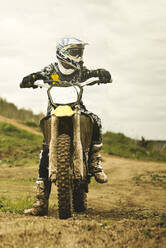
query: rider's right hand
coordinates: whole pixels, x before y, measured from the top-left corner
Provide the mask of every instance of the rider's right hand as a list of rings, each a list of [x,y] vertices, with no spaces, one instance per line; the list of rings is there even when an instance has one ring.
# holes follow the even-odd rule
[[[38,87],[34,85],[34,83],[36,80],[35,74],[31,74],[23,78],[22,82],[20,84],[20,88],[30,88],[31,87],[36,88]]]
[[[106,84],[111,82],[111,76],[110,72],[104,69],[100,69],[96,70],[97,72],[98,78],[99,76],[100,83]]]

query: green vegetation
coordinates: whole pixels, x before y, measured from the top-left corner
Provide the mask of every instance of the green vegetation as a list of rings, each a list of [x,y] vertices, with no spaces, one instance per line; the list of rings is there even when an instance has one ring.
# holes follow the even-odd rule
[[[14,200],[14,201],[9,198],[6,197],[2,197],[0,200],[0,210],[1,212],[16,213],[23,213],[23,210],[27,208],[30,208],[32,205],[34,201],[34,198],[33,198],[29,196],[27,196],[17,199]]]
[[[36,122],[30,121],[25,121],[27,122],[23,122],[23,124],[29,126],[29,127],[38,128],[38,124],[34,123]]]
[[[166,153],[163,152],[156,148],[156,146],[152,144],[148,144],[144,147],[139,145],[138,141],[135,140],[125,136],[124,134],[120,133],[106,132],[103,136],[103,144],[104,142],[103,150],[107,153],[111,155],[114,155],[127,158],[131,158],[140,160],[153,161],[166,161]]]
[[[16,128],[15,126],[5,123],[0,123],[0,141],[1,139],[0,146],[0,164],[6,165],[11,167],[16,166],[21,166],[27,164],[32,165],[37,163],[39,159],[39,155],[41,147],[42,141],[42,136],[32,134],[24,130]]]
[[[25,131],[20,130],[13,126],[4,123],[0,125],[0,131],[2,131],[0,135],[1,140],[0,149],[0,164],[4,162],[11,165],[20,165],[27,162],[29,160],[34,160],[35,162],[38,157],[39,147],[41,147],[41,142],[42,138],[38,136],[29,133]],[[154,161],[166,161],[166,152],[160,148],[162,147],[158,143],[145,141],[145,145],[141,145],[138,141],[130,138],[121,133],[106,132],[103,136],[103,142],[104,144],[103,149],[107,154],[123,157],[141,160]],[[18,120],[25,125],[35,129],[35,130],[40,131],[39,124],[40,119],[43,117],[43,113],[36,115],[30,110],[19,109],[12,103],[8,103],[5,99],[0,98],[0,111],[1,115]]]
[[[16,166],[20,166],[28,164],[31,165],[38,163],[39,157],[42,141],[42,136],[32,134],[24,130],[16,128],[15,126],[5,123],[0,123],[0,140],[1,138],[0,147],[0,164],[6,165],[10,167]],[[140,146],[137,141],[126,136],[120,133],[107,132],[103,136],[103,141],[104,145],[103,148],[106,153],[113,155],[129,158],[137,159],[141,160],[158,161],[166,161],[166,153],[162,152],[154,147],[151,143],[145,147]],[[32,127],[37,128],[37,124],[33,122],[27,122],[25,123]]]
[[[153,173],[155,172],[148,171],[143,174],[139,174],[133,177],[134,182],[135,180],[136,185],[152,184],[152,185],[166,189],[166,169],[164,172],[164,170],[162,171],[158,171],[158,173]]]
[[[39,123],[32,121],[24,121],[26,122],[21,121],[21,123],[29,127],[30,127],[39,132],[41,132],[41,127],[40,129]]]

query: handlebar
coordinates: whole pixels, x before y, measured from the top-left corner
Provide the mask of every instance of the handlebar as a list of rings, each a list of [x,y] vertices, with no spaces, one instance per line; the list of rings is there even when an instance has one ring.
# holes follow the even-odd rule
[[[83,88],[85,86],[91,86],[97,84],[101,84],[101,81],[100,80],[96,80],[96,78],[91,78],[82,83],[73,83],[65,81],[61,81],[49,80],[44,80],[42,84],[37,81],[34,84],[35,86],[40,87],[49,88],[51,86],[58,87],[62,87],[77,86],[81,88]],[[111,81],[107,83],[112,83],[112,78]]]
[[[91,86],[97,84],[101,84],[101,81],[100,80],[96,80],[96,77],[95,79],[94,77],[89,79],[84,82],[80,83],[73,83],[65,81],[46,80],[43,80],[43,83],[39,83],[39,80],[34,83],[28,82],[30,83],[27,83],[26,87],[21,84],[23,83],[20,83],[20,88],[31,88],[31,87],[35,89],[36,88],[40,87],[41,88],[50,88],[52,86],[57,87],[61,87],[78,86],[79,88],[83,88],[85,86]],[[112,83],[112,78],[111,81],[107,83]]]
[[[46,80],[45,81],[43,79],[41,84],[41,81],[39,84],[39,80],[33,83],[29,82],[29,83],[25,85],[29,86],[25,88],[30,88],[30,87],[34,88],[34,89],[39,87],[42,88],[47,88],[48,99],[49,98],[51,102],[51,104],[55,107],[57,107],[57,103],[56,105],[53,101],[50,93],[52,89],[52,87],[68,87],[70,86],[74,87],[77,93],[77,104],[81,102],[83,91],[84,86],[91,86],[97,84],[99,85],[101,83],[100,80],[96,80],[96,78],[91,78],[82,83],[73,83],[65,81]],[[21,82],[20,87],[23,88],[24,88],[22,84]],[[80,90],[78,92],[77,86]],[[112,81],[113,80],[110,80],[110,84]]]

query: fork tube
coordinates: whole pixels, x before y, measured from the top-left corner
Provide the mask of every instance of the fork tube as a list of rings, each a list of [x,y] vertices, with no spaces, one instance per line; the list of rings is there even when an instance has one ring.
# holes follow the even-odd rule
[[[73,117],[73,142],[74,152],[73,156],[74,168],[75,179],[83,179],[84,174],[83,171],[83,152],[81,140],[80,123],[80,111],[79,107],[76,107],[76,112]]]
[[[54,115],[52,115],[51,118],[51,137],[49,149],[49,177],[52,181],[56,180],[57,166],[57,148],[56,150],[57,143],[58,129],[59,119]]]

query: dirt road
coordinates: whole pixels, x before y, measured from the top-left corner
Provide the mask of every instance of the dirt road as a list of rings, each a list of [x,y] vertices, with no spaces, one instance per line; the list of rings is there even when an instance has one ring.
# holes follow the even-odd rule
[[[67,220],[58,220],[56,194],[55,187],[53,187],[50,203],[49,217],[28,217],[21,215],[6,213],[0,213],[0,247],[16,247],[43,248],[47,247],[70,248],[106,248],[151,248],[166,247],[166,163],[160,163],[142,162],[105,155],[103,164],[109,178],[109,182],[104,185],[100,185],[92,180],[88,197],[88,209],[86,213],[80,214],[76,214],[71,218]],[[25,187],[21,187],[17,180],[10,180],[15,176],[19,183],[19,178],[27,178],[36,176],[37,172],[37,167],[27,168],[20,168],[0,168],[1,177],[8,178],[9,182],[1,180],[0,189],[0,196],[7,194],[11,196],[17,194],[20,196],[29,192],[34,194],[34,183]]]

